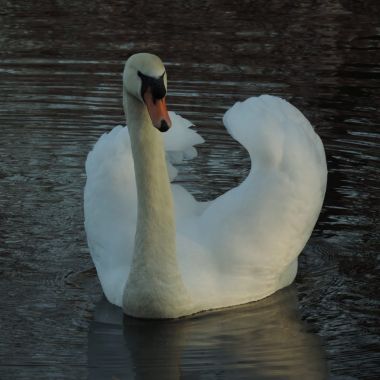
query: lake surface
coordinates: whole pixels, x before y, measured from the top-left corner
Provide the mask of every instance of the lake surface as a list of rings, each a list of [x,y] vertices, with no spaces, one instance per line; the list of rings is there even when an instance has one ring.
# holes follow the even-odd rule
[[[35,1],[18,0],[1,2],[0,14],[0,379],[233,379],[380,379],[379,225],[380,79],[380,7],[378,1],[228,1],[170,2]],[[132,53],[148,50],[161,56],[167,68],[169,83],[168,107],[193,121],[206,143],[199,147],[199,158],[180,167],[180,181],[199,199],[211,199],[239,183],[249,170],[250,163],[247,154],[225,131],[221,119],[224,112],[236,101],[264,93],[281,96],[294,104],[309,118],[324,142],[329,168],[329,179],[324,207],[314,232],[300,259],[300,265],[295,284],[262,301],[240,307],[176,321],[141,321],[124,317],[120,310],[105,302],[89,255],[83,225],[83,187],[85,182],[84,163],[88,152],[101,134],[124,121],[121,99],[121,74],[125,61]]]

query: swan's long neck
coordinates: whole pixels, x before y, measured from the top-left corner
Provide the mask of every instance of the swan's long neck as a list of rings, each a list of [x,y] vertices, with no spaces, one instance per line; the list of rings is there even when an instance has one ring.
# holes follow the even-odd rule
[[[127,101],[128,123],[134,161],[135,173],[138,198],[138,216],[136,234],[135,254],[134,259],[145,263],[155,259],[155,255],[163,250],[167,259],[175,260],[175,226],[173,212],[173,204],[162,139],[160,132],[153,127],[145,107],[141,102],[131,97]]]
[[[133,260],[123,298],[123,307],[127,314],[138,317],[157,318],[177,316],[178,310],[183,308],[183,301],[189,302],[187,294],[178,267],[176,253],[174,209],[163,144],[161,133],[153,126],[144,104],[126,93],[124,106],[128,117],[128,125],[133,155],[138,199],[138,211]]]

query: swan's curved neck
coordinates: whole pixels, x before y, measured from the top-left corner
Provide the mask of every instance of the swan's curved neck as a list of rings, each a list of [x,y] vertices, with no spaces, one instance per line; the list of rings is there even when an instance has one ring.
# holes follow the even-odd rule
[[[134,161],[135,173],[138,198],[138,217],[136,233],[136,249],[141,250],[139,258],[146,256],[149,252],[141,248],[139,244],[151,246],[154,244],[157,248],[164,243],[166,250],[166,255],[171,255],[175,256],[175,230],[172,195],[169,181],[162,138],[159,131],[153,127],[145,106],[139,101],[132,97],[129,97],[127,103],[128,125]]]
[[[134,253],[131,267],[123,298],[123,306],[127,314],[139,317],[155,318],[172,317],[173,312],[181,306],[187,294],[177,265],[176,251],[174,209],[161,132],[154,128],[144,104],[129,94],[125,94],[124,105],[128,118],[128,125],[134,162],[138,201],[138,211]]]

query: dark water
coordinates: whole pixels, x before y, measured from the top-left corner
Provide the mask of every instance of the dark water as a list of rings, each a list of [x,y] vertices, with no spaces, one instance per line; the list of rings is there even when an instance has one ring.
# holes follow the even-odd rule
[[[0,379],[174,379],[178,378],[193,379],[375,379],[380,378],[379,230],[380,60],[380,8],[377,1],[205,1],[107,2],[2,0],[0,7]],[[325,144],[329,169],[329,180],[325,204],[315,231],[300,260],[300,270],[294,285],[265,300],[238,308],[178,321],[150,322],[124,318],[119,310],[105,302],[89,256],[83,228],[82,189],[85,181],[84,164],[87,152],[101,134],[124,120],[121,102],[121,74],[124,62],[129,55],[139,51],[149,51],[160,55],[166,64],[169,80],[169,107],[195,123],[208,142],[199,148],[199,158],[181,168],[181,180],[198,198],[209,199],[238,184],[249,169],[248,155],[225,133],[220,117],[235,101],[263,93],[282,96],[300,108],[316,127]]]

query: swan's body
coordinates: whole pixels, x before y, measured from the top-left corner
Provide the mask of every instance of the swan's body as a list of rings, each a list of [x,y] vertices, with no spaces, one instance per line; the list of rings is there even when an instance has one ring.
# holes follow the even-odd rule
[[[187,127],[192,124],[172,113],[173,128],[163,135],[151,124],[155,116],[144,96],[137,74],[139,69],[143,77],[162,78],[164,68],[157,57],[140,53],[128,59],[124,74],[124,106],[128,119],[128,128],[117,127],[99,139],[86,161],[87,181],[85,191],[85,225],[91,254],[105,294],[110,302],[123,307],[126,313],[133,316],[151,318],[173,318],[205,310],[230,306],[258,300],[291,283],[297,272],[297,258],[307,241],[319,215],[325,192],[327,173],[323,145],[310,124],[298,110],[282,99],[269,96],[254,98],[236,104],[224,115],[224,122],[230,134],[247,149],[252,159],[251,172],[242,184],[207,204],[199,203],[184,189],[178,185],[170,185],[164,146],[170,151],[169,157],[188,156],[194,155],[194,146],[204,140]],[[173,168],[169,165],[171,177]]]

